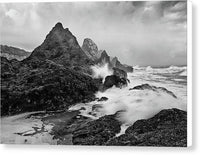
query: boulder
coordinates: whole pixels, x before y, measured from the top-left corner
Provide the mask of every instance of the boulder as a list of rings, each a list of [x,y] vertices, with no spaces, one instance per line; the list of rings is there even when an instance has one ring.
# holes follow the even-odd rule
[[[106,145],[116,145],[121,146],[125,145],[132,146],[159,146],[176,147],[174,146],[182,147],[186,147],[187,145],[187,112],[177,109],[167,109],[161,111],[150,119],[145,119],[136,121],[133,125],[126,129],[125,134],[124,134],[118,137],[116,137],[107,141]]]
[[[92,106],[92,112],[95,112],[100,111],[101,108],[102,110],[103,106],[102,104],[96,104]]]
[[[118,77],[120,76],[113,75],[108,76],[106,77],[103,85],[103,89],[105,90],[110,88],[114,86],[119,87],[117,88],[122,88],[123,86],[127,86],[127,79],[123,78]]]
[[[102,97],[96,101],[100,102],[103,101],[107,101],[109,99],[106,97]]]
[[[114,66],[113,71],[113,75],[115,75],[121,78],[125,78],[126,80],[127,76],[127,72],[125,72],[125,71],[118,68],[115,68]]]
[[[76,129],[73,133],[72,141],[74,145],[105,145],[105,144],[109,139],[113,137],[118,133],[120,132],[120,127],[121,125],[119,121],[115,118],[117,116],[113,115],[107,115],[103,117],[102,117],[97,120],[92,121],[87,123],[83,126],[79,128]]]

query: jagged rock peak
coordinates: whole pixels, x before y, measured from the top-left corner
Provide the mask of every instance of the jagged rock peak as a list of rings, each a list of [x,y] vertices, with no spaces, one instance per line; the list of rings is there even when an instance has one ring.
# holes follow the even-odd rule
[[[49,50],[55,48],[59,46],[64,46],[69,48],[74,47],[72,48],[76,47],[74,48],[80,48],[80,46],[79,46],[75,36],[70,32],[68,28],[64,29],[62,23],[58,22],[51,30],[46,37],[44,41],[40,47],[41,48],[47,50]]]
[[[117,57],[115,57],[111,59],[111,62],[115,64],[119,61]]]
[[[98,52],[98,48],[94,41],[93,40],[89,38],[85,38],[83,42],[82,49],[85,50],[89,51]]]
[[[62,31],[69,32],[72,36],[72,34],[69,30],[69,28],[64,28],[62,24],[63,23],[58,22],[58,24],[57,22],[53,28],[52,28],[51,32],[54,31],[59,31],[64,32]]]
[[[118,59],[119,58],[115,57],[111,60],[115,60],[118,61]]]
[[[104,49],[101,55],[102,56],[104,56],[109,57],[106,51]]]
[[[97,62],[98,63],[103,64],[108,63],[109,67],[110,65],[110,57],[105,50],[103,51],[102,51],[101,55]]]
[[[59,22],[55,24],[57,25],[54,26],[54,30],[55,28],[58,29],[64,29],[62,23]]]
[[[75,64],[84,64],[86,59],[88,59],[86,55],[79,45],[77,40],[75,36],[70,32],[68,28],[64,29],[62,24],[59,21],[51,30],[46,37],[42,44],[36,48],[34,50],[28,60],[36,59],[43,60],[47,59],[52,60],[57,63],[63,65],[72,66]]]
[[[93,40],[89,38],[85,38],[83,42],[83,45],[87,43],[91,45],[95,45],[97,47],[97,46]],[[99,48],[97,48],[97,49],[98,49]]]
[[[83,42],[82,49],[88,57],[89,58],[93,60],[94,60],[98,59],[101,55],[101,51],[98,51],[98,47],[97,46],[93,40],[89,38],[85,38]]]

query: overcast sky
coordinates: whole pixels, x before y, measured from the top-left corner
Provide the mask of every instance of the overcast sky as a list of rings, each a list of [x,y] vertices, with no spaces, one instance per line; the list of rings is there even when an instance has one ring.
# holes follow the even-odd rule
[[[187,10],[186,1],[148,1],[138,2],[97,2],[57,3],[36,3],[0,4],[0,25],[1,37],[0,44],[6,44],[22,48],[31,51],[42,43],[46,35],[57,22],[61,22],[65,28],[68,27],[71,32],[75,35],[81,47],[84,38],[91,38],[97,45],[99,49],[105,49],[109,55],[118,57],[122,63],[126,63],[132,65],[148,66],[185,65],[187,53],[186,44],[187,39],[186,34]]]

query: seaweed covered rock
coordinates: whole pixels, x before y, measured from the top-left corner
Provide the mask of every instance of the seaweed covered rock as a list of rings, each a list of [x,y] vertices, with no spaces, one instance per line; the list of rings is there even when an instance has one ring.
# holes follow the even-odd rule
[[[19,64],[20,62],[16,59],[9,60],[5,57],[1,57],[1,77],[5,77],[4,76],[13,74],[13,75],[17,73],[19,70],[18,71]]]
[[[85,125],[80,128],[78,128],[73,132],[73,136],[72,141],[74,145],[105,145],[105,144],[109,139],[113,137],[118,133],[120,132],[120,127],[121,125],[119,121],[115,118],[117,116],[115,115],[107,115],[91,122],[86,123]]]
[[[20,68],[18,73],[14,74],[10,76],[3,76],[1,79],[1,115],[10,115],[18,113],[30,111],[51,110],[56,110],[64,108],[74,104],[78,102],[90,101],[95,99],[94,93],[98,90],[98,87],[91,77],[81,73],[68,68],[66,68],[48,60],[38,62],[39,67],[34,69],[23,67]],[[9,70],[13,71],[12,70],[12,63],[11,66]]]
[[[166,146],[170,147],[174,146],[185,147],[187,146],[187,112],[177,109],[166,109],[168,110],[163,110],[161,111],[153,117],[149,119],[141,120],[136,121],[135,123],[126,130],[124,134],[118,137],[112,139],[107,142],[106,145],[120,145],[141,146]]]

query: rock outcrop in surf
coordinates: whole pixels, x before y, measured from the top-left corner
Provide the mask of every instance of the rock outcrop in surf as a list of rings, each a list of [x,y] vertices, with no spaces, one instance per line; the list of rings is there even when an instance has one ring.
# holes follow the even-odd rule
[[[175,98],[177,98],[175,94],[172,92],[163,87],[160,87],[152,86],[148,84],[141,84],[143,85],[139,85],[129,89],[130,90],[146,90],[144,89],[148,90],[157,91],[162,91],[174,97]]]

